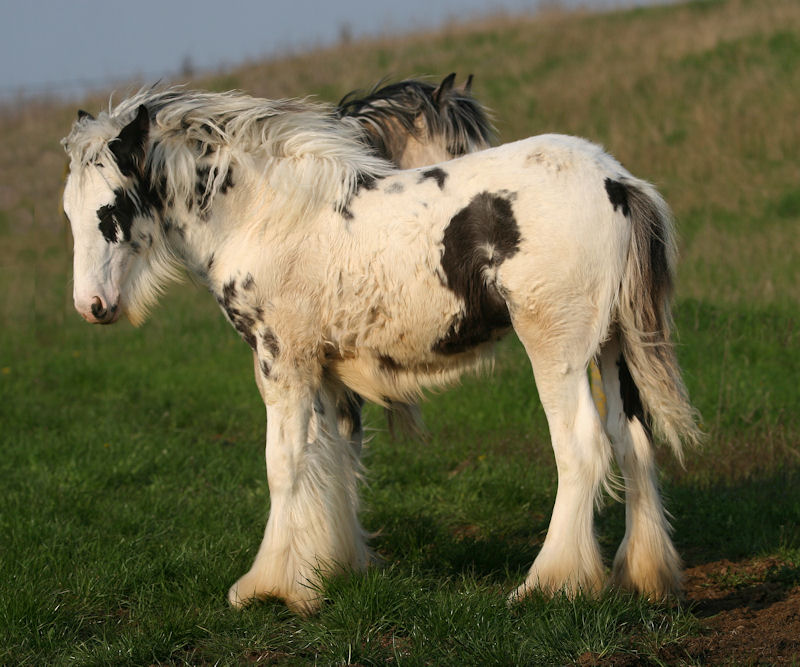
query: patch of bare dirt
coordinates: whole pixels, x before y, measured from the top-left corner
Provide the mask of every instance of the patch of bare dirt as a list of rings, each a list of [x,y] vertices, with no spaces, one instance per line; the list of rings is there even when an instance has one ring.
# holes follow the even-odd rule
[[[670,664],[731,665],[770,665],[793,664],[800,662],[800,568],[777,559],[772,558],[733,562],[724,560],[693,567],[686,571],[686,598],[704,627],[700,636],[690,638],[678,646],[671,647],[660,657]]]
[[[800,568],[797,563],[791,563],[775,558],[764,558],[737,562],[723,560],[692,567],[686,571],[685,586],[686,601],[701,625],[700,633],[660,649],[657,655],[657,664],[680,665],[773,665],[800,664]],[[650,661],[634,654],[620,653],[601,657],[586,652],[576,663],[582,667],[637,667]]]

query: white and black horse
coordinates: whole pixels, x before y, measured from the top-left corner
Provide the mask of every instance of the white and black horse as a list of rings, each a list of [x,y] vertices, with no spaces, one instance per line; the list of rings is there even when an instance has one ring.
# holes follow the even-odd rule
[[[671,216],[659,194],[595,145],[571,136],[543,135],[423,168],[399,171],[364,147],[358,127],[340,120],[330,108],[302,102],[259,100],[236,94],[212,94],[171,89],[142,91],[96,119],[82,113],[64,143],[71,162],[63,201],[74,235],[74,302],[87,322],[112,323],[123,313],[137,325],[180,265],[204,281],[237,331],[257,355],[260,388],[267,408],[266,456],[271,505],[264,538],[252,568],[232,586],[228,598],[237,607],[256,597],[279,596],[298,611],[311,611],[319,604],[318,578],[342,568],[364,568],[369,555],[358,517],[358,445],[341,431],[343,387],[378,403],[414,400],[425,387],[447,384],[486,358],[494,341],[513,328],[527,350],[551,434],[560,479],[550,526],[543,547],[513,598],[537,587],[547,591],[595,591],[604,584],[604,571],[593,529],[593,504],[609,478],[612,449],[624,477],[627,503],[626,534],[614,562],[611,583],[660,598],[679,587],[680,567],[658,492],[651,443],[654,433],[680,454],[682,443],[700,439],[671,343],[669,307],[675,252]],[[603,420],[592,402],[586,370],[591,359],[598,359],[609,406]]]

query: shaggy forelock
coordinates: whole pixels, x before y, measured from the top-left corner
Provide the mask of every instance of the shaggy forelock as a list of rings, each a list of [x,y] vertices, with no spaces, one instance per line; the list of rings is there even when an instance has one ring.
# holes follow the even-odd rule
[[[68,136],[62,139],[61,143],[70,159],[72,165],[82,167],[103,158],[109,158],[108,142],[118,133],[122,126],[117,127],[117,125],[106,112],[102,112],[97,119],[82,118],[75,122]]]

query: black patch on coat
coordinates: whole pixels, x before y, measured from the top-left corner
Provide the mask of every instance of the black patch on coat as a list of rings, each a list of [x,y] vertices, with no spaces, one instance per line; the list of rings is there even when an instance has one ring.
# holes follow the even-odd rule
[[[131,230],[134,217],[138,215],[151,215],[137,206],[126,190],[116,188],[114,192],[115,198],[112,204],[100,207],[96,212],[99,222],[98,227],[108,244],[131,240]]]
[[[255,282],[253,276],[248,273],[244,280],[242,284],[242,289],[248,291],[252,290],[255,286]]]
[[[419,181],[421,183],[427,179],[431,179],[435,180],[440,190],[443,190],[448,174],[442,169],[438,167],[434,167],[421,173]]]
[[[114,216],[114,205],[107,205],[97,209],[97,216],[100,221],[98,227],[107,243],[116,243],[118,240],[118,228]]]
[[[261,335],[262,344],[265,350],[271,354],[274,359],[280,354],[280,346],[277,338],[272,330],[268,328],[266,328]]]
[[[626,186],[619,182],[609,178],[605,178],[605,188],[610,201],[615,211],[620,207],[624,216],[630,217],[630,209],[628,199],[628,194]]]
[[[254,331],[257,322],[258,312],[250,312],[240,307],[240,304],[234,304],[237,295],[236,280],[232,279],[223,285],[222,296],[217,298],[218,302],[225,312],[230,322],[239,333],[242,338],[250,347],[254,352],[257,348],[257,341]]]
[[[151,196],[154,204],[159,210],[163,210],[169,202],[167,200],[167,181],[166,176],[162,174],[156,180],[154,185],[150,189]]]
[[[156,213],[163,214],[166,208],[166,180],[162,177],[153,185],[148,176],[146,175],[135,182],[135,190],[141,201],[143,206],[149,210],[152,217]]]
[[[196,167],[196,177],[195,184],[194,199],[187,202],[187,208],[191,211],[195,205],[201,212],[201,219],[206,220],[208,218],[206,209],[214,189],[208,189],[209,181],[217,178],[216,168],[213,169],[208,166],[204,165]],[[233,185],[232,168],[229,167],[222,182],[219,186],[218,193],[225,195]]]
[[[278,357],[280,350],[280,345],[273,331],[269,328],[265,328],[261,334],[261,341],[264,350],[271,355],[272,359],[270,360],[264,358],[260,358],[260,368],[265,378],[269,378],[271,371],[271,361]]]
[[[399,194],[403,193],[405,189],[404,185],[400,182],[394,182],[385,189],[386,194]]]
[[[475,196],[467,206],[454,215],[444,233],[441,263],[446,281],[445,286],[464,302],[464,312],[454,319],[447,334],[433,345],[434,351],[446,354],[458,353],[495,338],[499,332],[511,326],[511,320],[506,302],[496,285],[486,283],[487,269],[494,269],[518,252],[520,233],[509,198],[485,192]]]
[[[206,268],[206,272],[210,272],[213,266],[215,260],[215,256],[213,252],[212,252],[207,261]]]
[[[208,204],[212,192],[206,190],[210,174],[210,168],[207,166],[198,166],[196,170],[195,195],[195,203],[200,212],[204,212]]]
[[[235,279],[232,279],[223,285],[223,304],[226,308],[230,306],[232,301],[237,295]]]
[[[165,208],[166,188],[166,179],[162,176],[153,184],[149,174],[144,172],[139,163],[144,161],[144,145],[139,145],[135,142],[146,140],[147,132],[141,137],[126,136],[127,128],[120,133],[120,137],[109,144],[122,172],[130,178],[129,183],[123,188],[114,189],[114,202],[98,209],[99,228],[105,239],[110,243],[130,241],[134,217],[142,217],[155,219],[158,212],[162,214]],[[152,235],[149,235],[148,247],[152,247]],[[144,242],[146,238],[140,231],[140,240]],[[126,155],[133,161],[126,165]],[[135,159],[128,154],[132,151],[135,153]]]
[[[254,352],[257,347],[256,336],[252,333],[256,323],[256,319],[246,313],[238,312],[234,309],[228,313],[232,320],[234,327],[239,333],[241,337]]]
[[[361,190],[361,189],[368,190],[374,190],[377,186],[377,179],[372,175],[361,172],[357,175],[356,183],[356,187],[353,195],[357,197]]]
[[[638,419],[644,428],[649,438],[651,438],[651,426],[649,418],[645,413],[638,389],[630,373],[630,370],[624,357],[620,356],[617,365],[619,370],[620,393],[623,404],[623,410],[628,420]]]
[[[392,357],[388,355],[380,355],[378,358],[379,368],[383,371],[392,372],[396,372],[402,370],[403,366]]]

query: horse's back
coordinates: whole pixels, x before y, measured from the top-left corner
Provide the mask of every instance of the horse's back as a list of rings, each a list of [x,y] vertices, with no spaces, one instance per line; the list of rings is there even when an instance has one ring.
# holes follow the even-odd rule
[[[605,262],[612,257],[617,265],[625,255],[630,231],[622,210],[609,188],[620,179],[635,180],[616,160],[597,145],[578,137],[547,133],[470,155],[438,165],[454,192],[450,195],[461,202],[449,221],[448,226],[478,198],[489,196],[506,203],[509,212],[502,224],[515,226],[519,237],[518,252],[511,261],[515,264],[529,264],[540,276],[544,271],[553,278],[583,263],[584,269],[595,259],[606,268]],[[496,221],[484,218],[484,224],[495,225]],[[498,229],[494,232],[508,234],[507,230]]]

